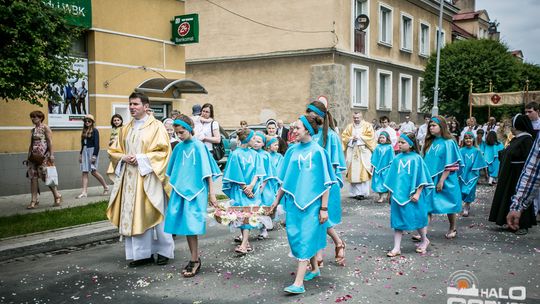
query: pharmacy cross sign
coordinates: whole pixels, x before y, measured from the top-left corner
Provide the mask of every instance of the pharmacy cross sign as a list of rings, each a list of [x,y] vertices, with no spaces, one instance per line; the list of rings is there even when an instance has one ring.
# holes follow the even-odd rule
[[[199,38],[199,33],[198,14],[190,14],[188,15],[175,16],[171,22],[172,26],[172,36],[171,41],[176,44],[179,45],[194,43],[197,43]]]

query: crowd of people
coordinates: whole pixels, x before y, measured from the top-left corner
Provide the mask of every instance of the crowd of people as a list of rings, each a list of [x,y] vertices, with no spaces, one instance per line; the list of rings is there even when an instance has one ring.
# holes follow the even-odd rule
[[[105,194],[111,192],[107,215],[125,240],[125,254],[131,268],[152,263],[163,265],[175,256],[173,235],[185,235],[190,251],[190,259],[181,272],[187,278],[198,274],[202,265],[197,238],[205,234],[209,205],[216,209],[223,208],[216,199],[215,180],[222,176],[222,191],[229,197],[229,210],[263,210],[263,215],[284,214],[286,232],[292,256],[298,260],[294,282],[283,290],[289,294],[305,293],[304,282],[319,277],[324,264],[322,252],[327,246],[327,235],[331,237],[335,250],[335,264],[345,266],[345,243],[336,230],[342,222],[341,190],[346,180],[350,185],[350,196],[361,201],[373,192],[377,194],[377,203],[390,203],[390,225],[394,231],[394,246],[386,255],[393,258],[401,254],[403,234],[408,231],[417,231],[411,238],[417,243],[415,251],[423,255],[429,248],[428,228],[432,215],[446,214],[449,224],[445,239],[455,239],[458,235],[458,215],[469,216],[476,199],[476,187],[482,175],[496,187],[489,220],[523,235],[536,223],[540,193],[539,152],[540,110],[536,101],[525,105],[525,114],[517,114],[507,122],[499,123],[492,117],[485,126],[478,126],[473,116],[467,120],[467,126],[461,130],[455,118],[424,115],[424,124],[417,126],[406,115],[403,123],[395,124],[386,115],[371,123],[364,120],[362,113],[353,113],[351,123],[339,133],[332,115],[323,102],[315,101],[308,104],[304,113],[287,129],[281,120],[269,119],[263,132],[252,130],[244,120],[237,131],[238,145],[230,154],[223,172],[218,168],[220,135],[212,104],[194,105],[191,117],[175,112],[161,123],[149,113],[149,98],[140,92],[129,95],[129,110],[133,119],[125,126],[120,116],[113,116],[111,122],[112,132],[108,152],[111,162],[107,172],[115,182],[111,190],[97,171],[99,135],[91,115],[86,116],[81,137],[80,163],[83,176],[83,192],[79,197],[85,197],[89,171],[103,186]],[[270,225],[251,218],[236,226],[240,234],[233,238],[239,244],[232,250],[240,255],[250,254],[255,249],[250,240],[250,233],[256,231],[258,239],[268,238]],[[50,129],[43,125],[43,118],[34,112],[30,115],[35,125],[28,157],[35,151],[44,151],[45,159],[53,159]],[[32,209],[38,205],[33,191],[41,175],[39,167],[29,161],[28,174],[32,181]],[[60,203],[61,197],[56,188],[51,188],[55,196],[55,205]]]

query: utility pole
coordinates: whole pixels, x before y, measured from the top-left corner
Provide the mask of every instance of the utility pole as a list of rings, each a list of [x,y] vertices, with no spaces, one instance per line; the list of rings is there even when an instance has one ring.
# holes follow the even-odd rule
[[[437,35],[437,46],[436,69],[435,80],[434,95],[434,99],[432,111],[432,116],[435,116],[439,114],[438,100],[439,90],[440,56],[440,50],[442,42],[441,43],[442,33],[442,24],[443,14],[444,0],[440,0],[439,23],[439,29]]]

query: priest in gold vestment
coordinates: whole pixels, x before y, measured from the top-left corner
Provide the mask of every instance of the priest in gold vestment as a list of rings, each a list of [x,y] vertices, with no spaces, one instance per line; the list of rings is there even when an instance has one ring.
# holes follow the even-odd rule
[[[376,144],[375,133],[372,124],[364,120],[361,113],[353,113],[353,123],[348,125],[342,134],[342,142],[345,150],[347,169],[347,173],[346,177],[351,186],[350,191],[351,196],[357,199],[363,199],[369,195],[371,176],[371,156]]]
[[[110,147],[108,151],[111,161],[115,166],[115,181],[107,210],[107,216],[114,226],[118,227],[120,233],[125,239],[125,251],[127,260],[134,260],[128,264],[133,267],[155,262],[153,254],[157,254],[157,265],[167,264],[169,258],[173,258],[174,246],[172,235],[165,233],[163,224],[166,205],[171,189],[165,174],[171,151],[168,134],[162,123],[146,113],[149,106],[149,101],[147,96],[141,93],[132,93],[129,98],[129,109],[133,120],[121,129],[117,142]]]

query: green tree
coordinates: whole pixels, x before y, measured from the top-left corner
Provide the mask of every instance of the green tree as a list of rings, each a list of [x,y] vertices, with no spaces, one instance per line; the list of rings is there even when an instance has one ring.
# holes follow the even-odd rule
[[[66,79],[78,76],[76,72],[71,69],[74,59],[69,57],[72,39],[79,34],[79,30],[66,24],[63,12],[45,5],[42,0],[0,0],[0,98],[14,100],[16,99],[34,104],[42,105],[41,101],[53,96],[49,84],[64,84]]]
[[[504,44],[493,40],[483,39],[479,40],[463,40],[448,44],[441,50],[440,61],[439,92],[439,114],[455,116],[461,121],[468,117],[469,109],[468,103],[469,83],[473,80],[473,93],[489,92],[489,83],[491,79],[493,86],[493,91],[504,92],[522,90],[526,80],[520,77],[523,69],[519,60],[511,55]],[[425,70],[422,91],[427,100],[423,108],[424,112],[429,112],[433,105],[433,98],[435,82],[436,56],[432,55],[429,59]]]

